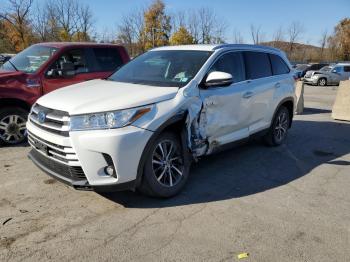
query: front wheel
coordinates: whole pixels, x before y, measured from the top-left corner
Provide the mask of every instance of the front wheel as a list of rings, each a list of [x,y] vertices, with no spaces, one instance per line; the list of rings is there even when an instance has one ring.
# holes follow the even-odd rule
[[[142,181],[139,189],[141,192],[151,196],[162,197],[171,197],[179,193],[184,186],[187,180],[189,175],[190,161],[187,159],[181,144],[179,137],[172,133],[165,132],[161,134],[152,144],[150,147],[149,154],[146,159]]]
[[[264,138],[265,138],[266,143],[270,146],[278,146],[282,144],[285,140],[287,136],[290,125],[291,118],[288,110],[285,106],[281,106],[277,112],[274,118],[270,128],[268,132]]]
[[[11,145],[15,145],[21,143],[26,139],[25,135],[26,127],[26,121],[28,113],[24,109],[15,107],[5,108],[0,111],[0,145],[4,144]]]
[[[324,78],[322,78],[318,80],[318,85],[321,86],[326,86],[327,84],[327,80]]]

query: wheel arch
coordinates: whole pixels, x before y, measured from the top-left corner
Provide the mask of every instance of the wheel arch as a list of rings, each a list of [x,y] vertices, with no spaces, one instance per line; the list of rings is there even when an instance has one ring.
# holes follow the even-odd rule
[[[271,123],[271,125],[278,111],[281,107],[281,106],[285,106],[288,110],[290,117],[290,127],[292,126],[292,122],[294,115],[294,107],[295,102],[293,97],[287,97],[280,101],[275,110],[272,118]]]
[[[28,103],[20,99],[12,98],[0,98],[0,110],[4,108],[11,107],[18,107],[23,109],[29,112],[31,107]]]
[[[158,136],[165,131],[169,131],[179,135],[180,140],[184,150],[188,151],[187,148],[187,132],[186,128],[184,128],[186,124],[186,120],[188,113],[187,111],[182,111],[177,114],[171,117],[167,120],[159,127],[157,129],[152,135],[148,141],[142,153],[141,158],[138,165],[136,181],[135,185],[136,189],[141,183],[143,174],[144,165],[148,156],[150,152],[151,146]]]

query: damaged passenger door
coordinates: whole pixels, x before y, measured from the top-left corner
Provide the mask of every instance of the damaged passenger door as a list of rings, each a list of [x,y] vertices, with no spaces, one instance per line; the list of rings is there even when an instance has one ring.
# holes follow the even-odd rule
[[[211,67],[201,85],[200,90],[200,95],[203,102],[203,107],[201,112],[199,124],[201,136],[208,141],[209,147],[207,153],[210,153],[215,147],[248,137],[249,135],[249,125],[251,102],[250,98],[253,94],[248,80],[246,82],[244,62],[242,53],[232,51],[224,54],[219,57]],[[227,84],[212,86],[205,83],[211,80],[209,78],[211,72],[219,73],[222,72],[232,75],[233,82]]]

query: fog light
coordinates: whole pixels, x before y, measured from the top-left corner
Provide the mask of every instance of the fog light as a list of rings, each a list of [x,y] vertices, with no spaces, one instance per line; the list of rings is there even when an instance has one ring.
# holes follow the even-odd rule
[[[114,166],[110,166],[112,165],[105,167],[105,173],[109,175],[110,176],[116,177],[115,176],[115,171]]]

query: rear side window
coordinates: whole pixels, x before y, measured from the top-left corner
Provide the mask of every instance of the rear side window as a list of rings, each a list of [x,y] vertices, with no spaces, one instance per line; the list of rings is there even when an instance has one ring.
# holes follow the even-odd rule
[[[95,56],[97,64],[96,67],[96,71],[114,71],[123,64],[122,61],[121,57],[117,48],[92,48],[93,52]]]
[[[343,68],[339,67],[335,67],[334,69],[337,73],[341,73],[342,70],[341,69]]]
[[[272,74],[271,70],[271,66],[268,54],[260,52],[244,52],[245,65],[246,71],[247,79],[256,79],[271,76]]]
[[[244,81],[245,79],[245,73],[244,62],[243,57],[241,52],[233,52],[222,55],[216,62],[215,62],[211,69],[211,71],[219,71],[228,73],[232,75],[233,77],[233,81],[236,82]]]
[[[279,55],[270,54],[270,58],[273,74],[273,75],[277,75],[286,74],[290,72],[290,70],[289,68],[283,60],[283,59],[278,56]]]
[[[350,66],[344,66],[344,72],[350,72]]]

